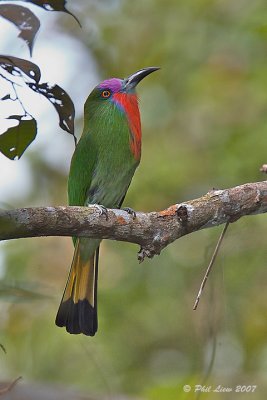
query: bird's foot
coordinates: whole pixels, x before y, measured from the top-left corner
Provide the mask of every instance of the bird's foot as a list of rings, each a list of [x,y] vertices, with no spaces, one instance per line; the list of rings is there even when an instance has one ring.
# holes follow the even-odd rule
[[[122,210],[127,212],[128,214],[132,215],[133,219],[136,219],[136,213],[132,208],[128,207],[124,207],[123,209],[122,207]]]
[[[94,206],[99,212],[100,216],[103,215],[107,218],[105,219],[108,220],[108,211],[106,207],[102,205],[96,204],[91,204],[91,206]]]

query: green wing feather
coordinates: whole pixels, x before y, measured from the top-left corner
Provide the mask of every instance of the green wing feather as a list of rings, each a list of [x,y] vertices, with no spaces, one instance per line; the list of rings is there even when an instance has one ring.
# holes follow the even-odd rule
[[[90,139],[90,135],[82,135],[82,136],[77,145],[74,153],[72,158],[68,182],[68,191],[69,205],[74,205],[81,206],[85,205],[87,201],[88,193],[91,183],[96,162],[96,151],[94,151],[94,142]]]

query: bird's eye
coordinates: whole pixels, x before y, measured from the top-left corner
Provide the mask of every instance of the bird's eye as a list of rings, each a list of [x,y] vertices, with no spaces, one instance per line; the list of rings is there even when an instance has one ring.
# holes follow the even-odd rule
[[[103,90],[101,94],[102,97],[105,98],[109,98],[111,96],[111,92],[108,90]]]

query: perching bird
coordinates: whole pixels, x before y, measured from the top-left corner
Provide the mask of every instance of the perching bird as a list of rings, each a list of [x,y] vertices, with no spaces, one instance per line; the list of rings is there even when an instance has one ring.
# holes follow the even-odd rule
[[[145,77],[160,68],[154,67],[149,67],[138,71],[125,79],[114,78],[103,81],[90,94],[85,104],[84,111],[84,129],[72,158],[68,183],[69,205],[85,206],[96,204],[109,208],[120,208],[135,171],[140,161],[141,151],[141,128],[138,101],[135,89],[138,83]],[[68,279],[56,319],[56,325],[61,327],[65,326],[67,331],[72,334],[82,333],[93,337],[98,329],[97,312],[97,295],[98,259],[100,240],[84,238],[74,238],[75,250]]]

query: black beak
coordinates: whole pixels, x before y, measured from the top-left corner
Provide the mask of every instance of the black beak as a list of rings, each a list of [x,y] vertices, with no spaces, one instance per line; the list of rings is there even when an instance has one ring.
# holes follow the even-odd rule
[[[155,71],[159,70],[161,68],[157,67],[148,67],[143,69],[142,69],[132,74],[124,80],[124,89],[129,90],[134,89],[139,82],[148,75]]]

